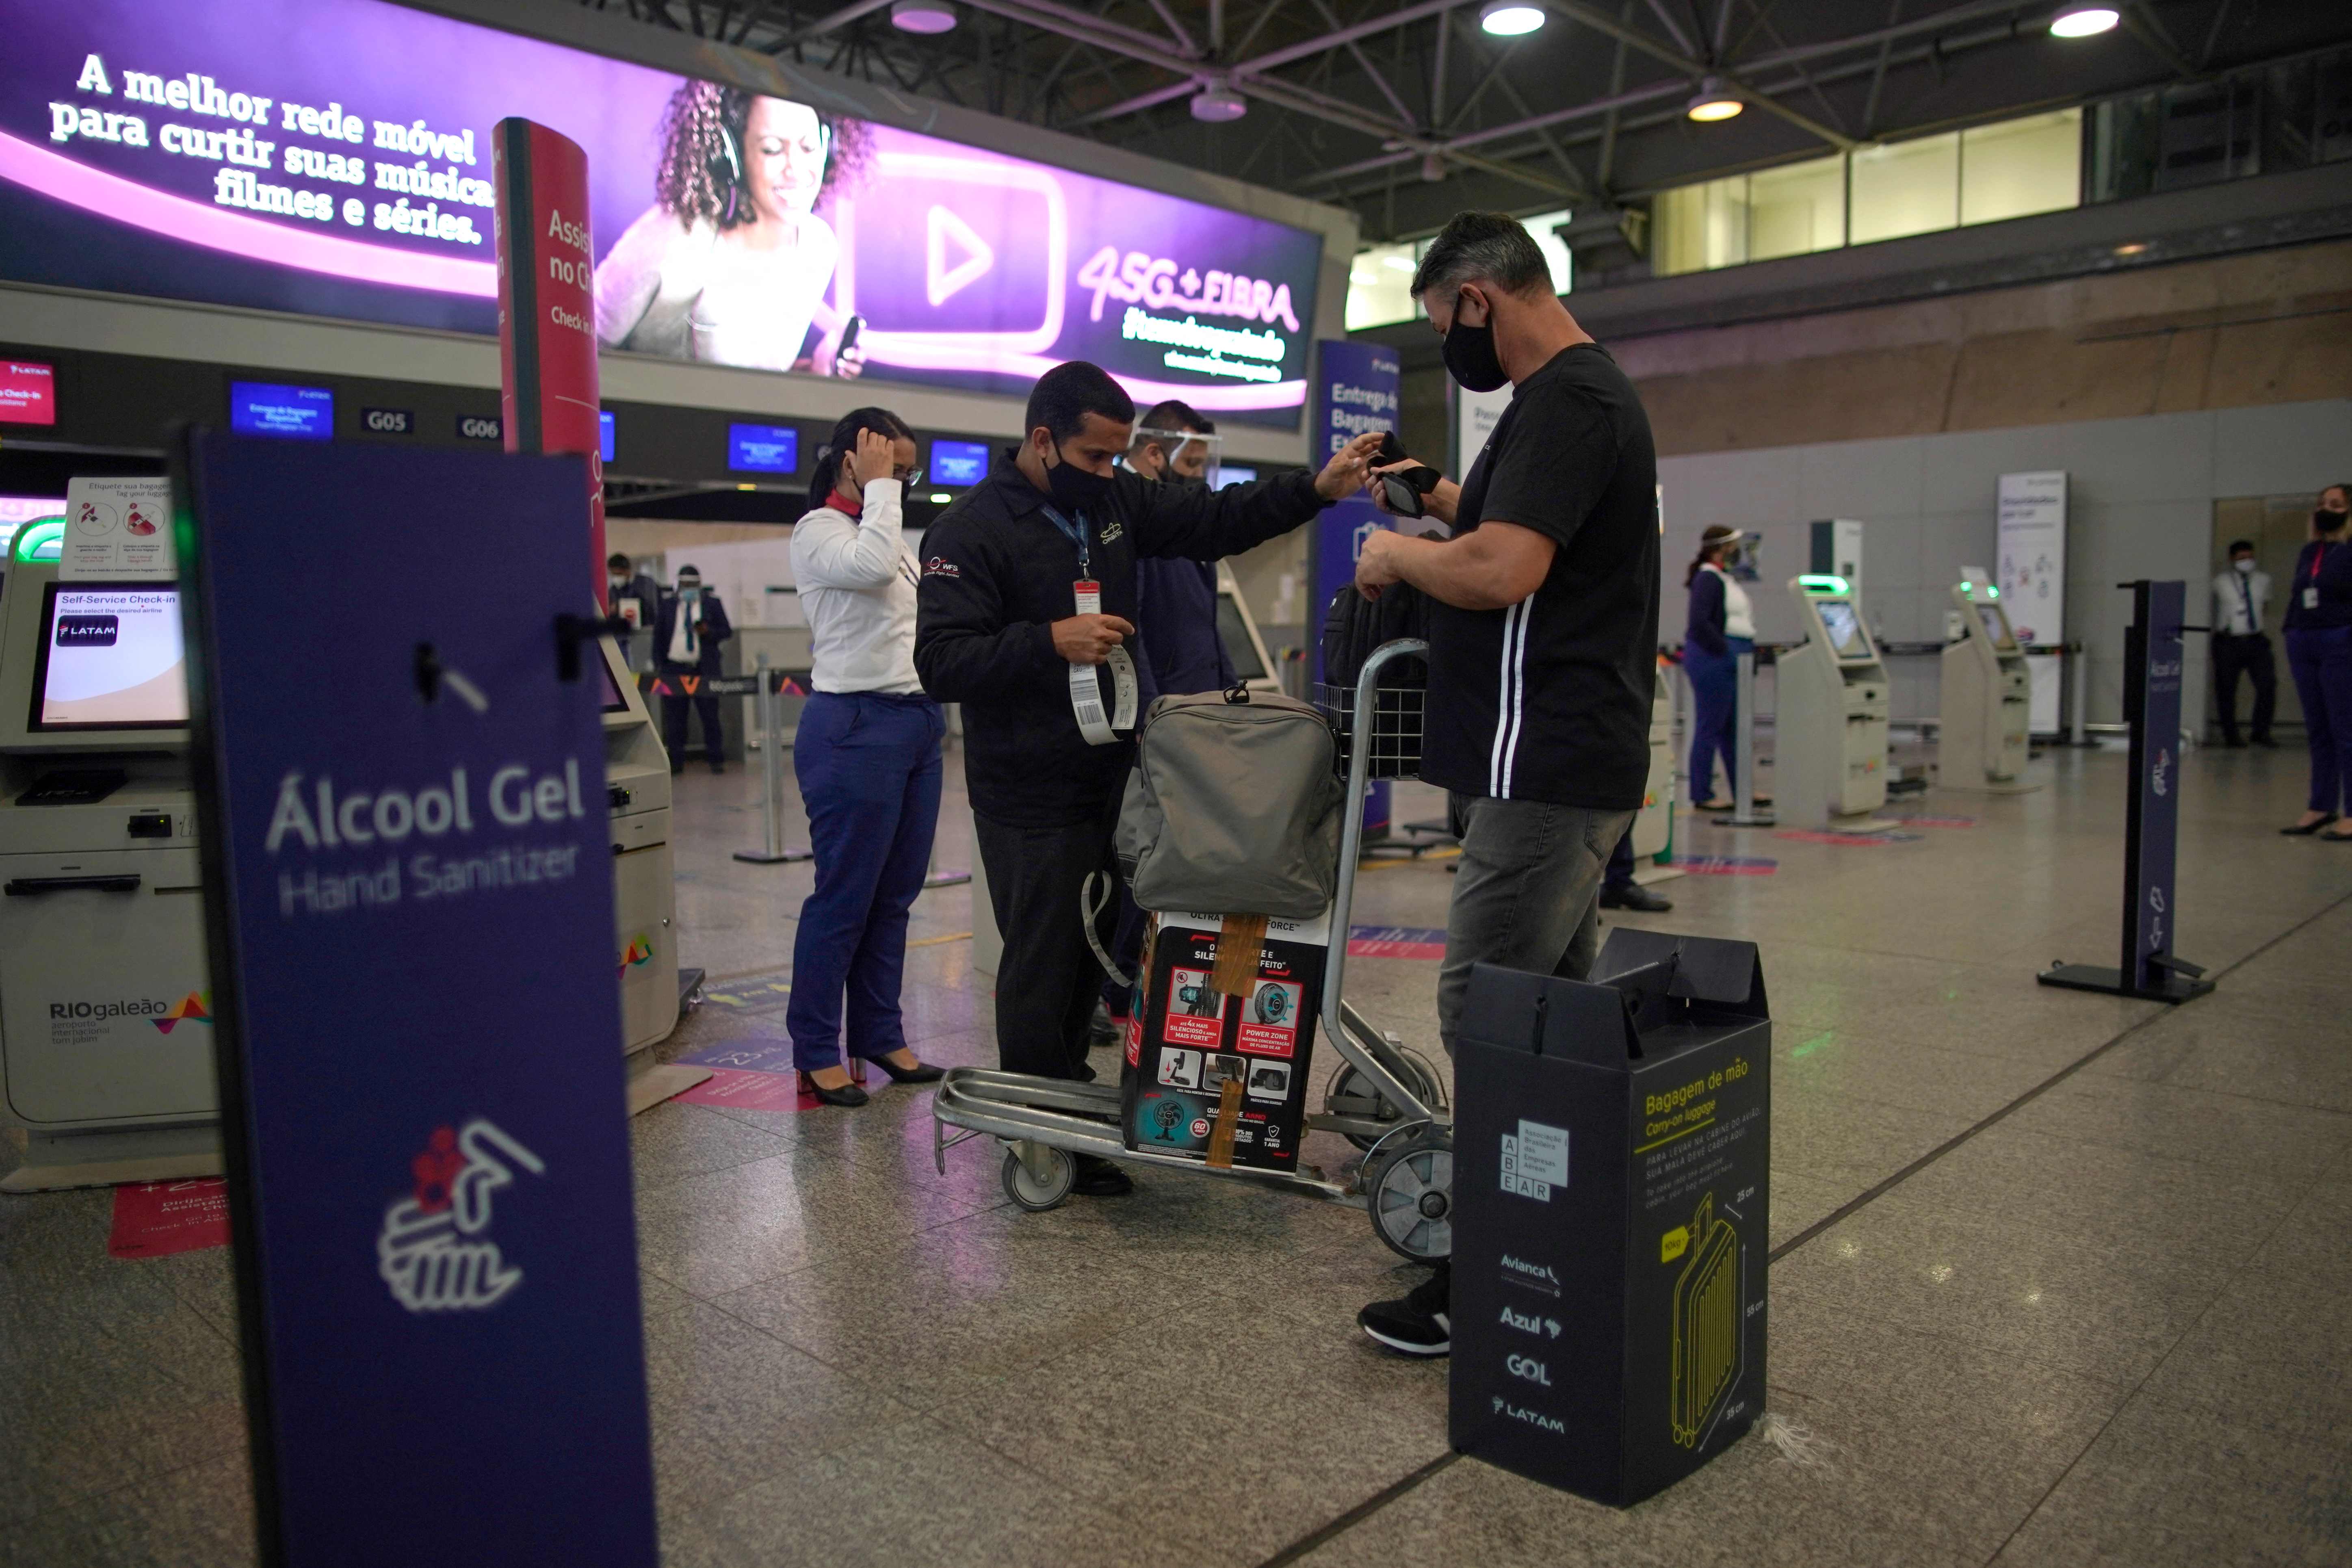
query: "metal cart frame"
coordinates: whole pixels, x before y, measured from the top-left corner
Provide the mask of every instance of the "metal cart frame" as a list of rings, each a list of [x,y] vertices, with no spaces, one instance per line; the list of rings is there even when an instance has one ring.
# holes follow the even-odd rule
[[[1348,938],[1362,837],[1361,803],[1370,784],[1381,764],[1400,770],[1418,760],[1423,694],[1418,689],[1381,689],[1379,674],[1397,660],[1426,653],[1426,642],[1403,638],[1382,645],[1367,658],[1354,687],[1335,691],[1349,751],[1339,850],[1321,1007],[1323,1031],[1347,1067],[1334,1079],[1322,1111],[1305,1118],[1307,1129],[1337,1131],[1366,1150],[1360,1190],[1310,1173],[1210,1165],[1178,1155],[1125,1147],[1119,1084],[1062,1080],[970,1067],[950,1068],[940,1084],[933,1101],[935,1163],[944,1176],[947,1150],[985,1134],[1007,1145],[1002,1177],[1009,1197],[1026,1210],[1052,1209],[1066,1198],[1076,1175],[1075,1154],[1218,1177],[1367,1208],[1381,1239],[1405,1257],[1430,1261],[1450,1253],[1451,1122],[1442,1080],[1397,1041],[1386,1037],[1344,998]]]

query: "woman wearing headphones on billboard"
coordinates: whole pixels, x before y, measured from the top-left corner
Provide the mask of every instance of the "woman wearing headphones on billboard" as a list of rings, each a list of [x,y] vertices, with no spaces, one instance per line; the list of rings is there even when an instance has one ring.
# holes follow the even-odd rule
[[[913,663],[919,568],[901,535],[903,495],[920,479],[914,436],[898,416],[868,406],[845,415],[817,456],[808,512],[793,530],[790,550],[799,599],[811,632],[813,689],[799,725],[793,762],[810,819],[815,885],[798,920],[787,1026],[803,1089],[824,1104],[852,1108],[867,1102],[842,1058],[845,1006],[849,1058],[877,1063],[898,1083],[925,1083],[943,1076],[907,1047],[899,1003],[910,906],[924,886],[940,799],[944,721],[940,705],[924,693]]]
[[[655,205],[632,224],[595,271],[597,337],[610,347],[740,366],[854,376],[862,371],[863,350],[839,347],[846,322],[824,303],[840,249],[835,231],[814,210],[820,198],[860,174],[866,145],[863,121],[820,113],[807,105],[699,80],[688,80],[669,101]],[[812,353],[802,353],[813,322],[822,333]]]

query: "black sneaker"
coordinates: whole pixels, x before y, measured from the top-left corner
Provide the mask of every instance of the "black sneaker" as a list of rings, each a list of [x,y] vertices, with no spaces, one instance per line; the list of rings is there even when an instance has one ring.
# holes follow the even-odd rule
[[[1605,909],[1622,909],[1643,912],[1661,913],[1670,911],[1674,907],[1671,900],[1638,884],[1630,884],[1622,888],[1603,888],[1599,898],[1600,906]]]
[[[1076,1194],[1095,1197],[1112,1197],[1125,1195],[1132,1192],[1134,1184],[1128,1173],[1115,1163],[1097,1156],[1075,1154],[1076,1172],[1071,1190]]]
[[[1113,1019],[1106,1004],[1098,1002],[1089,1022],[1088,1048],[1102,1048],[1118,1044],[1124,1037],[1125,1028]]]
[[[1443,1268],[1402,1299],[1371,1303],[1360,1310],[1358,1321],[1366,1333],[1386,1348],[1406,1355],[1431,1357],[1450,1355],[1450,1269]]]

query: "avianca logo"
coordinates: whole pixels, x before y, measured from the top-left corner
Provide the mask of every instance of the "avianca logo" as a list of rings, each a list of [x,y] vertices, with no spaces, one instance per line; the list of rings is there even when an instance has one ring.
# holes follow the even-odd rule
[[[641,933],[634,937],[622,952],[617,969],[624,970],[632,966],[640,966],[651,961],[654,952],[646,936]]]
[[[185,1020],[210,1024],[213,1020],[208,1008],[209,994],[192,992],[173,1005],[162,1016],[151,1020],[161,1034],[168,1036],[178,1023]]]

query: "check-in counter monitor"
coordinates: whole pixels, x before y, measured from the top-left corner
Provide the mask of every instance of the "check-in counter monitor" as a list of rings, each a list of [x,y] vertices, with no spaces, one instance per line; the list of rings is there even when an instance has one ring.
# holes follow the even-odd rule
[[[621,992],[625,1053],[635,1053],[666,1038],[677,1024],[678,1006],[673,858],[669,837],[672,775],[658,731],[620,646],[609,636],[599,642],[607,793],[614,861],[617,969]]]
[[[0,591],[0,1121],[26,1131],[25,1160],[0,1183],[12,1191],[217,1172],[216,1092],[194,804],[186,763],[188,702],[178,585],[170,582],[58,581],[58,565],[23,534]]]
[[[1959,611],[1963,636],[1941,653],[1938,783],[1948,788],[2010,793],[2039,787],[2022,782],[2030,746],[2031,675],[2024,650],[2013,633],[1995,584],[1966,579],[1951,587],[1952,601]]]
[[[1218,567],[1217,620],[1220,638],[1234,668],[1237,680],[1255,693],[1280,695],[1280,676],[1229,567]]]
[[[1885,801],[1891,688],[1854,591],[1843,577],[1805,574],[1789,583],[1806,629],[1803,646],[1778,658],[1774,764],[1777,815],[1785,825],[1847,830],[1879,830],[1889,825],[1869,816]]]

